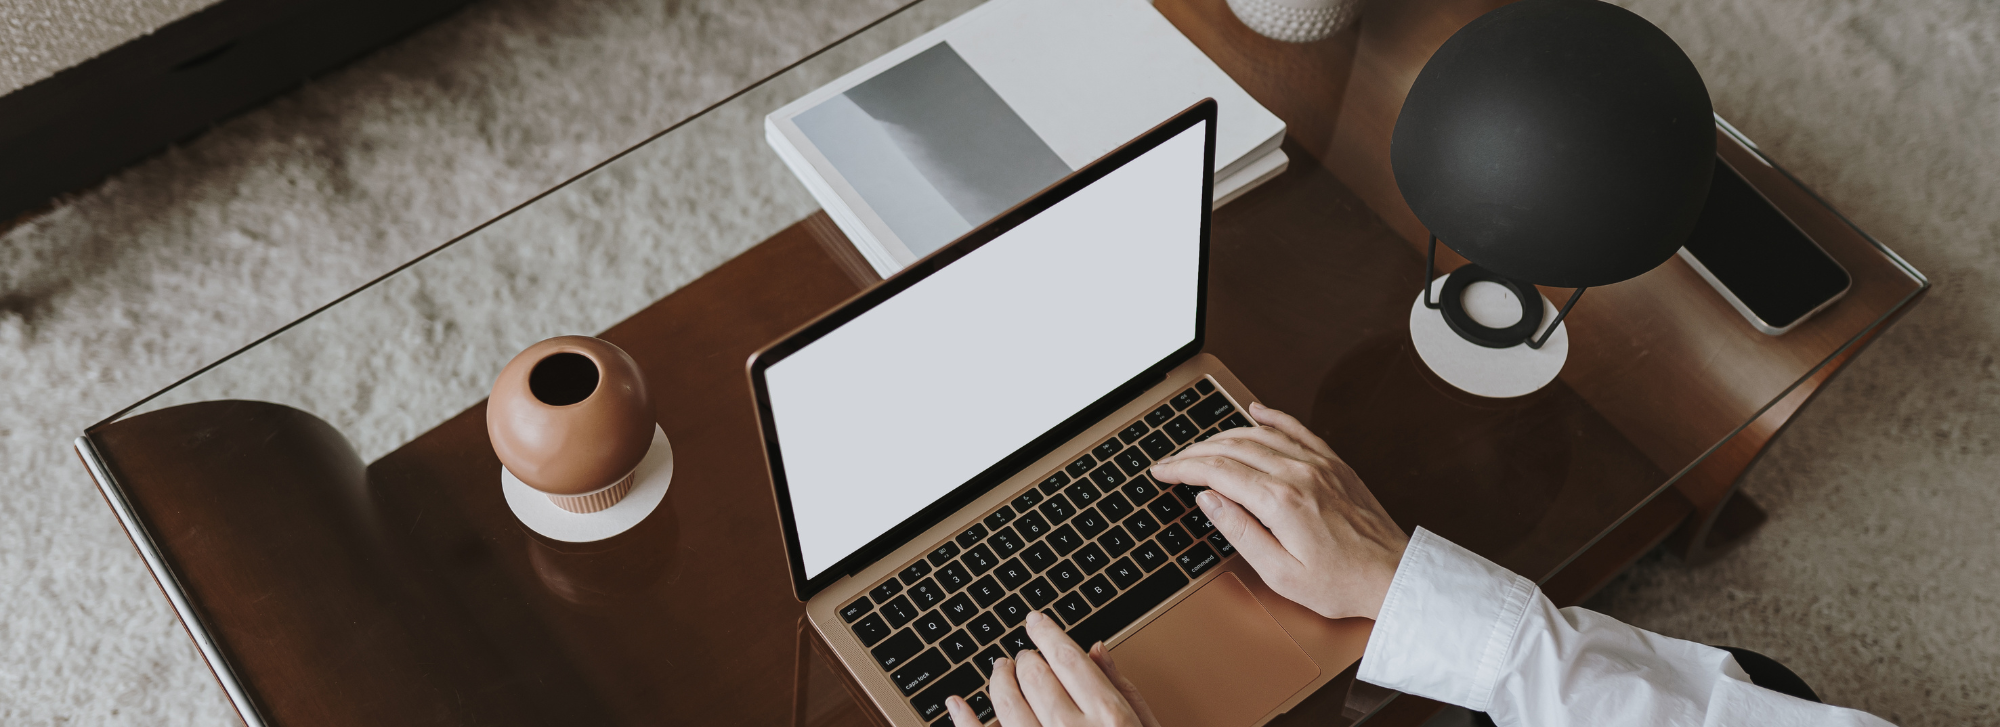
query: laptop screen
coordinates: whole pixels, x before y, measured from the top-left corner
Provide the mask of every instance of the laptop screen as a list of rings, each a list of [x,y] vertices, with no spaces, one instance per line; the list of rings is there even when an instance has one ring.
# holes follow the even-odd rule
[[[1196,123],[764,368],[775,466],[787,491],[804,576],[812,579],[1196,340],[1198,329],[1203,226],[1207,202],[1205,123]]]

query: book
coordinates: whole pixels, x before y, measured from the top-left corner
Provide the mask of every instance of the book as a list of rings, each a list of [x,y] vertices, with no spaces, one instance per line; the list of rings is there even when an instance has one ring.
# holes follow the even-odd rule
[[[765,116],[766,140],[875,269],[885,278],[1204,98],[1215,98],[1219,107],[1213,205],[1220,206],[1284,171],[1289,161],[1280,147],[1286,126],[1223,72],[1145,0],[992,0]]]

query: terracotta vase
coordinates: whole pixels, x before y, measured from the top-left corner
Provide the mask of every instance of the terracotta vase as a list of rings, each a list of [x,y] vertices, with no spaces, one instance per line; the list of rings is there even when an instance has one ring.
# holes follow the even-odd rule
[[[497,378],[487,405],[487,427],[495,453],[509,472],[565,510],[580,513],[598,512],[615,504],[631,490],[637,467],[646,455],[653,439],[655,420],[645,380],[635,361],[616,345],[592,337],[561,336],[533,344],[510,361]]]

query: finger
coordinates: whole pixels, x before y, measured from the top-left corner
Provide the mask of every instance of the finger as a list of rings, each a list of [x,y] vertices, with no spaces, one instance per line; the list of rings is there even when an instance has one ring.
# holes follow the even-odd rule
[[[1020,687],[1015,660],[1008,658],[995,659],[988,689],[999,721],[1009,727],[1041,727],[1041,723]]]
[[[1287,486],[1261,471],[1224,455],[1211,455],[1176,459],[1150,468],[1154,478],[1165,484],[1185,484],[1216,489],[1260,518],[1274,517],[1283,514],[1283,509],[1274,497],[1276,491]]]
[[[1269,575],[1291,572],[1303,566],[1267,528],[1242,507],[1217,491],[1209,490],[1197,495],[1197,505],[1222,534],[1258,572]]]
[[[1246,439],[1258,442],[1285,456],[1308,461],[1322,459],[1324,455],[1300,442],[1292,436],[1272,427],[1257,425],[1226,430],[1212,437],[1209,441],[1232,439]]]
[[[1022,691],[1038,718],[1047,724],[1058,725],[1079,724],[1084,715],[1042,654],[1036,650],[1025,650],[1017,654],[1015,671]]]
[[[1297,440],[1309,448],[1325,456],[1337,458],[1338,456],[1325,441],[1294,417],[1278,410],[1267,407],[1259,403],[1254,402],[1249,405],[1250,416],[1260,424],[1271,427]]]
[[[1100,717],[1116,714],[1122,701],[1115,687],[1098,667],[1055,621],[1039,612],[1031,612],[1027,618],[1027,632],[1039,649],[1039,654],[1048,662],[1075,704],[1083,713]]]
[[[1300,458],[1286,455],[1259,441],[1244,437],[1230,438],[1215,437],[1187,448],[1179,455],[1191,458],[1218,455],[1228,457],[1267,474],[1282,477],[1304,462]],[[1170,458],[1167,463],[1171,464],[1174,460]]]
[[[954,727],[981,727],[982,723],[978,718],[976,714],[962,698],[957,696],[948,697],[946,706]]]
[[[1158,727],[1159,723],[1139,689],[1120,672],[1113,658],[1101,640],[1088,652],[1091,659],[1125,698],[1127,703],[1145,727]]]

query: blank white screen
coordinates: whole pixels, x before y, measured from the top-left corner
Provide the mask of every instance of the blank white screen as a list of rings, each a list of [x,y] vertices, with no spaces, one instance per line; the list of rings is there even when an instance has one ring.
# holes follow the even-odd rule
[[[1204,127],[1197,124],[766,369],[765,379],[807,578],[818,574],[1189,342],[1195,336],[1204,161]]]

